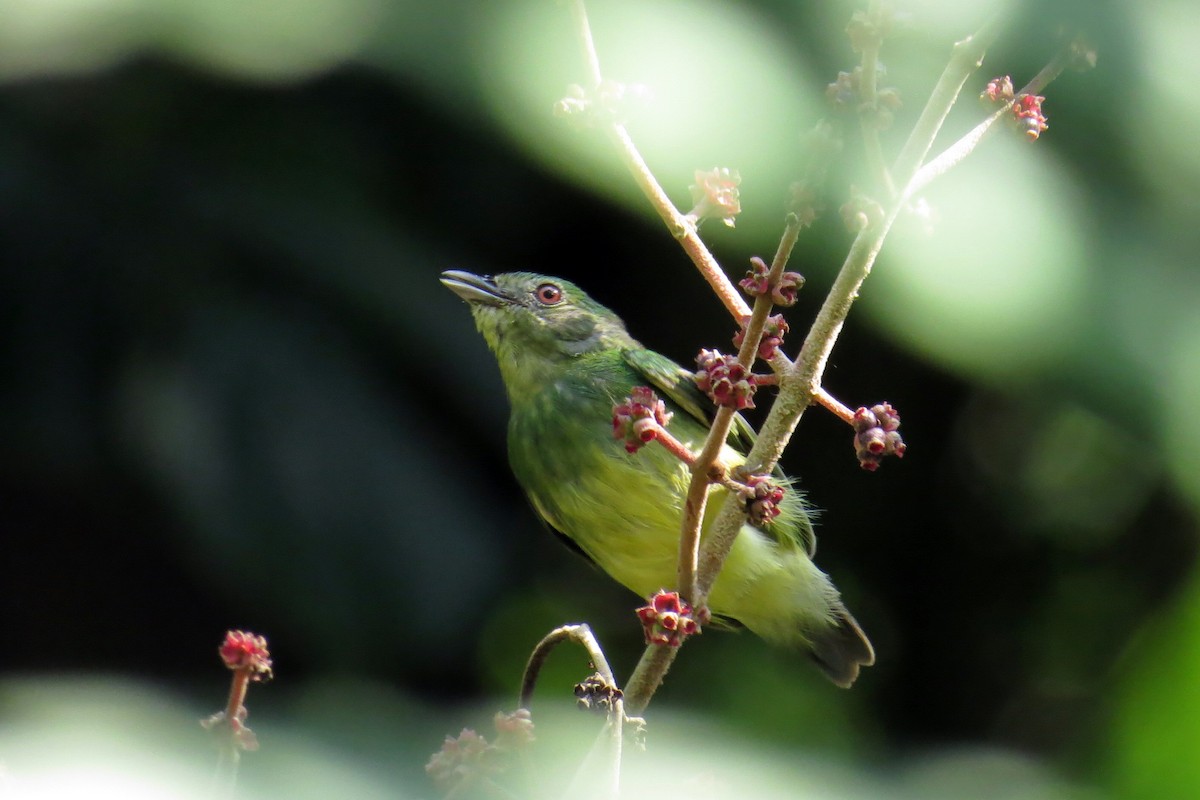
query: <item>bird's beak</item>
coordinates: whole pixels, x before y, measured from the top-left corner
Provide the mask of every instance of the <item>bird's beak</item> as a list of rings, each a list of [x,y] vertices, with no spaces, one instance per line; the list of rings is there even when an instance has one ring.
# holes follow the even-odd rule
[[[490,276],[482,276],[459,270],[446,270],[441,275],[440,281],[461,298],[469,303],[494,306],[501,306],[510,305],[513,301],[496,284]]]

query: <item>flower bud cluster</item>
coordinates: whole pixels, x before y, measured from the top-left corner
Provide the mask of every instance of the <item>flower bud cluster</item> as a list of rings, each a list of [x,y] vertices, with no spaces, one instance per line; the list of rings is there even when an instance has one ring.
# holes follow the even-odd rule
[[[1006,75],[991,79],[980,96],[981,103],[989,104],[1001,104],[1013,101],[1015,94],[1014,86],[1010,76]]]
[[[770,268],[759,256],[755,256],[750,259],[750,267],[747,271],[745,277],[737,284],[748,296],[755,297],[770,292],[769,274]]]
[[[755,297],[770,293],[773,304],[785,307],[793,305],[796,300],[796,292],[804,285],[804,277],[798,273],[790,271],[782,273],[778,281],[772,284],[770,280],[770,267],[760,258],[756,256],[750,259],[750,266],[745,276],[738,284],[748,296]]]
[[[1038,139],[1041,133],[1048,128],[1047,119],[1042,110],[1043,96],[1025,94],[1018,97],[1011,108],[1018,128],[1031,141]]]
[[[873,102],[863,102],[861,94],[862,69],[860,65],[849,72],[840,70],[835,81],[827,85],[826,98],[836,112],[847,112],[854,109],[867,120],[878,130],[885,130],[890,127],[894,119],[894,114],[902,105],[900,94],[896,87],[882,86],[875,91]],[[880,63],[876,71],[876,81],[881,82],[887,73]]]
[[[738,187],[741,180],[739,172],[728,168],[716,168],[706,171],[697,169],[694,174],[695,183],[689,187],[692,195],[694,206],[687,216],[697,221],[709,218],[717,218],[730,227],[734,227],[736,215],[740,213],[740,196]]]
[[[270,680],[272,676],[272,662],[265,637],[244,631],[228,631],[225,638],[219,649],[219,654],[226,667],[232,670],[248,670],[252,681],[263,681]]]
[[[846,29],[852,49],[856,52],[860,52],[869,47],[879,47],[883,40],[900,28],[907,27],[911,15],[896,11],[889,2],[872,6],[872,10],[858,10],[853,13]]]
[[[534,726],[529,709],[519,708],[512,712],[497,712],[492,720],[497,734],[495,746],[500,749],[511,750],[526,746],[534,741]]]
[[[813,180],[803,179],[793,183],[790,188],[790,201],[787,209],[796,215],[801,228],[811,227],[818,218],[822,209],[818,192]]]
[[[497,733],[496,742],[492,744],[483,736],[469,728],[464,728],[457,737],[446,737],[440,750],[433,754],[425,766],[425,771],[439,791],[447,795],[453,794],[484,779],[500,774],[508,768],[512,752],[525,746],[534,740],[533,723],[528,709],[519,709],[510,713],[497,713],[493,721]]]
[[[448,794],[464,783],[473,782],[483,776],[500,771],[496,763],[494,747],[487,742],[486,738],[469,728],[464,728],[457,737],[446,737],[440,750],[433,754],[425,766],[425,771],[439,791]]]
[[[856,67],[852,72],[839,71],[836,78],[835,82],[828,84],[826,88],[826,98],[836,111],[841,111],[856,106],[858,101],[861,67]]]
[[[891,127],[894,120],[895,112],[901,108],[902,103],[899,91],[894,87],[881,87],[876,93],[874,105],[864,104],[859,108],[859,114],[870,120],[871,124],[878,130],[886,130]]]
[[[757,353],[759,358],[768,360],[774,357],[778,348],[782,345],[784,335],[788,332],[789,326],[781,313],[767,317]],[[740,349],[745,337],[745,327],[749,322],[749,317],[743,317],[742,326],[733,338],[733,344]]]
[[[747,490],[743,497],[747,515],[752,524],[759,526],[770,524],[780,513],[779,505],[782,501],[786,491],[766,475],[750,475],[746,481]]]
[[[854,414],[852,425],[856,433],[854,447],[862,468],[871,471],[876,470],[885,456],[903,457],[906,447],[898,431],[900,424],[900,415],[889,403],[881,403],[870,408],[860,407]]]
[[[685,638],[700,631],[699,625],[693,615],[691,606],[676,592],[661,590],[649,598],[648,605],[637,609],[636,613],[643,625],[647,644],[655,644],[676,647],[680,646]]]
[[[594,710],[606,714],[611,711],[615,702],[624,696],[621,689],[608,683],[598,672],[573,687],[577,700],[577,704],[581,710]]]
[[[697,386],[709,396],[717,405],[728,406],[738,410],[754,407],[753,396],[757,388],[757,378],[751,371],[739,363],[737,357],[724,355],[718,351],[704,349],[697,357],[696,362],[699,369],[694,376]]]
[[[798,290],[803,287],[805,280],[800,273],[792,271],[786,271],[781,274],[779,281],[771,288],[772,299],[775,305],[783,307],[789,307],[795,304]]]
[[[639,386],[633,388],[629,397],[613,407],[613,438],[624,440],[626,452],[635,453],[643,446],[656,438],[660,428],[669,424],[672,414],[666,410],[665,404],[649,387]]]

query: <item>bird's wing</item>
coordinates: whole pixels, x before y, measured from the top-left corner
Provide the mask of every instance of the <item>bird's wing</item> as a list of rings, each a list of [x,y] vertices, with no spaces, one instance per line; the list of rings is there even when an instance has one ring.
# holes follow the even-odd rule
[[[714,404],[696,385],[693,374],[670,359],[656,352],[643,348],[631,348],[623,351],[624,360],[637,373],[647,380],[650,385],[667,396],[674,404],[705,425],[710,425],[714,415]],[[740,415],[735,415],[728,441],[730,445],[744,454],[748,452],[755,440],[755,433],[749,423]]]
[[[678,407],[705,425],[711,424],[715,411],[713,403],[696,385],[693,374],[665,356],[646,348],[629,348],[621,351],[625,362],[651,385],[664,394]],[[797,541],[810,558],[815,555],[816,537],[809,521],[805,518],[785,531],[778,526],[768,526],[762,533],[778,540],[781,536]],[[748,453],[756,438],[754,428],[739,414],[735,414],[728,440],[729,444],[743,454]],[[789,484],[789,492],[798,491],[777,464],[773,470],[773,477]],[[802,515],[812,512],[806,508]]]

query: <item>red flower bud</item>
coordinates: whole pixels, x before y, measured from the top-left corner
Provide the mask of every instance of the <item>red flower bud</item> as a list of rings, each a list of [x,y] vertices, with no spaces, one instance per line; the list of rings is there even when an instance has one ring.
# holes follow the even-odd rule
[[[876,470],[885,456],[893,455],[899,458],[903,457],[906,447],[898,430],[900,426],[900,418],[898,413],[889,403],[881,403],[869,409],[861,407],[855,411],[852,424],[855,431],[854,446],[862,468],[871,471]]]
[[[675,592],[661,590],[649,598],[648,605],[637,609],[636,613],[644,628],[646,643],[678,647],[686,637],[699,632],[700,628],[692,613],[692,608]]]

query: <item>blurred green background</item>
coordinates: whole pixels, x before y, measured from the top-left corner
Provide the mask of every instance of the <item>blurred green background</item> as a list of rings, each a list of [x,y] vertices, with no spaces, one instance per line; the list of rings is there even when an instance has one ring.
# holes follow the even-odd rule
[[[243,784],[250,797],[432,797],[421,767],[443,737],[513,704],[523,660],[542,633],[564,622],[589,621],[623,677],[642,650],[631,597],[541,531],[505,466],[503,386],[465,307],[436,280],[442,269],[532,269],[571,278],[622,315],[640,340],[686,364],[700,347],[725,347],[733,326],[635,191],[602,137],[555,121],[549,108],[583,73],[566,8],[548,1],[422,3],[375,0],[0,0],[0,790],[0,796],[201,797],[213,758],[195,721],[222,706],[226,677],[214,654],[225,628],[244,627],[269,636],[279,678],[250,695],[251,722],[264,746],[243,763]],[[652,708],[649,753],[631,758],[629,786],[710,796],[991,798],[1200,796],[1200,589],[1195,568],[1200,497],[1200,196],[1199,12],[1189,0],[1012,4],[1003,33],[945,127],[943,146],[984,116],[973,96],[997,73],[1024,84],[1072,31],[1083,30],[1099,47],[1098,69],[1065,76],[1046,90],[1050,128],[1035,145],[1000,134],[925,194],[931,218],[901,217],[833,356],[825,386],[850,406],[889,400],[902,411],[908,456],[872,475],[857,468],[848,430],[823,412],[807,414],[785,462],[821,509],[819,558],[876,644],[878,661],[849,693],[748,635],[714,633],[688,645]],[[775,248],[789,185],[803,169],[803,136],[825,114],[824,86],[856,62],[844,33],[852,3],[595,2],[593,24],[608,77],[648,85],[653,97],[628,123],[663,184],[685,210],[694,168],[739,168],[744,210],[734,231],[711,222],[702,231],[732,275]],[[904,5],[911,25],[885,44],[883,60],[905,103],[883,143],[894,154],[957,39],[981,23],[984,7],[927,0]],[[850,242],[836,215],[851,183],[869,187],[852,127],[821,221],[803,235],[794,260],[809,282],[790,319],[795,350]],[[574,713],[568,688],[588,672],[578,653],[554,658],[534,706],[545,748],[590,738],[597,721]]]

